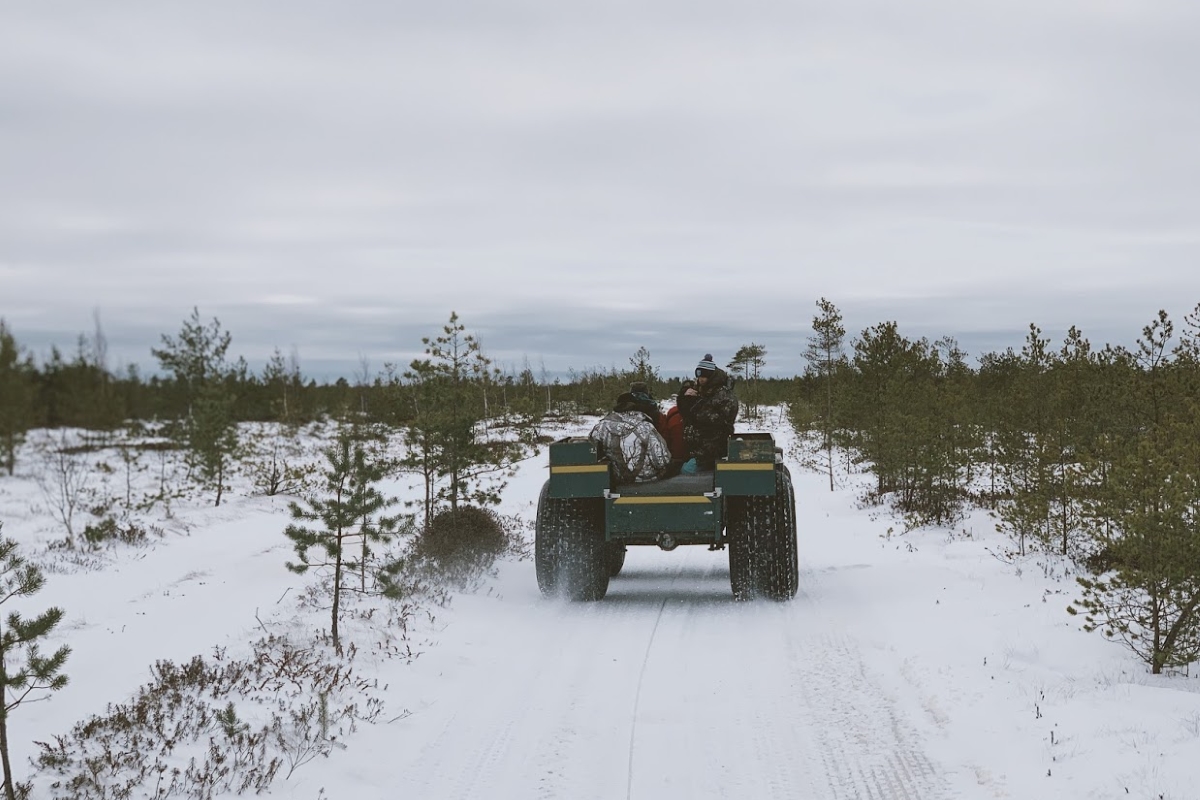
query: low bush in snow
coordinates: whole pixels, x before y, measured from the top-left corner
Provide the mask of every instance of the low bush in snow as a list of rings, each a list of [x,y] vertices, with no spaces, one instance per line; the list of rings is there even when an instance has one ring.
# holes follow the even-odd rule
[[[492,567],[497,558],[510,553],[520,553],[524,547],[524,540],[520,533],[521,523],[515,518],[502,516],[489,509],[472,506],[461,506],[456,509],[448,509],[436,514],[416,539],[410,552],[409,566],[412,571],[464,588],[473,585]]]
[[[340,655],[320,636],[302,647],[286,638],[271,635],[256,642],[248,659],[232,659],[220,648],[209,658],[197,656],[183,665],[161,660],[152,669],[153,680],[139,689],[128,703],[109,705],[105,713],[78,723],[69,733],[38,744],[41,751],[36,761],[38,783],[45,783],[47,796],[64,800],[104,800],[130,797],[207,799],[224,793],[263,792],[279,774],[286,776],[315,757],[329,755],[361,721],[376,722],[383,709],[375,681],[359,677],[355,665],[357,650],[352,644]]]
[[[91,549],[96,549],[116,543],[135,546],[146,545],[149,540],[147,530],[135,522],[120,522],[111,516],[107,516],[95,523],[86,525],[83,531],[83,539]]]

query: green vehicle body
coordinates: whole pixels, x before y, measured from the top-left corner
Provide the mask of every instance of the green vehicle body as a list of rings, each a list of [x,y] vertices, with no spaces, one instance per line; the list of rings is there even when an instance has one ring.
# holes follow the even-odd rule
[[[789,600],[796,592],[796,559],[794,493],[782,456],[770,433],[737,433],[729,438],[726,457],[717,461],[715,470],[643,483],[616,484],[607,463],[599,461],[595,443],[584,437],[569,437],[549,444],[549,475],[539,503],[538,536],[535,551],[539,584],[546,595],[563,595],[576,600],[599,600],[607,590],[607,580],[621,571],[627,546],[654,545],[669,551],[681,545],[705,545],[714,550],[730,547],[731,580],[735,597],[745,599],[760,596]]]
[[[731,437],[728,457],[718,462],[715,471],[638,484],[615,485],[611,481],[608,464],[598,462],[596,444],[585,437],[566,438],[550,444],[549,496],[556,499],[577,498],[603,498],[605,513],[605,537],[607,541],[625,544],[666,544],[691,544],[720,545],[725,527],[725,500],[731,496],[774,495],[777,452],[770,434],[754,433]]]

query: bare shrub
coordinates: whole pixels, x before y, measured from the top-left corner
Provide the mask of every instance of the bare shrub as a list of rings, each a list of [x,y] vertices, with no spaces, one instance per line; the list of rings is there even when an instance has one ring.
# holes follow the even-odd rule
[[[68,546],[75,547],[74,519],[76,512],[80,510],[90,478],[90,473],[79,448],[72,446],[65,432],[60,432],[55,440],[47,444],[47,467],[39,475],[37,481],[53,516],[62,524],[66,532]]]
[[[302,647],[284,637],[268,636],[256,642],[248,659],[231,659],[220,647],[207,659],[197,656],[182,665],[160,660],[152,670],[152,681],[140,688],[129,702],[109,706],[104,713],[77,724],[69,733],[38,744],[37,777],[47,797],[78,800],[136,797],[156,798],[179,797],[209,800],[217,795],[265,792],[279,773],[288,774],[317,757],[327,757],[362,722],[376,723],[384,709],[374,681],[358,677],[354,666],[357,650],[352,644],[339,654],[320,637]]]
[[[266,496],[287,495],[301,496],[308,491],[318,469],[293,429],[283,426],[276,426],[260,429],[250,428],[243,432],[244,438],[242,455],[245,468],[256,491]]]

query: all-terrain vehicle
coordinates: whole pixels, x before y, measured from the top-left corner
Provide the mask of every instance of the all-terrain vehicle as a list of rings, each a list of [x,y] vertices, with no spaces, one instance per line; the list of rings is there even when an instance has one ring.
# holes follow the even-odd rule
[[[541,491],[536,520],[535,565],[538,584],[543,595],[579,601],[602,600],[611,579],[621,571],[628,545],[655,545],[668,552],[680,545],[701,545],[728,551],[731,589],[736,599],[766,598],[785,601],[795,596],[798,586],[798,559],[794,490],[789,472],[770,433],[743,433],[730,436],[726,457],[717,461],[715,470],[638,483],[616,484],[609,464],[599,460],[595,443],[584,437],[569,437],[550,443],[550,476]]]

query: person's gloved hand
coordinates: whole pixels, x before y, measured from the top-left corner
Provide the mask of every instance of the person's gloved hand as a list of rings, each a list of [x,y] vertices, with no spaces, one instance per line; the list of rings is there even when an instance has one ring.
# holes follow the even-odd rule
[[[682,465],[680,472],[682,474],[694,474],[698,472],[698,463],[695,458],[691,458]]]

